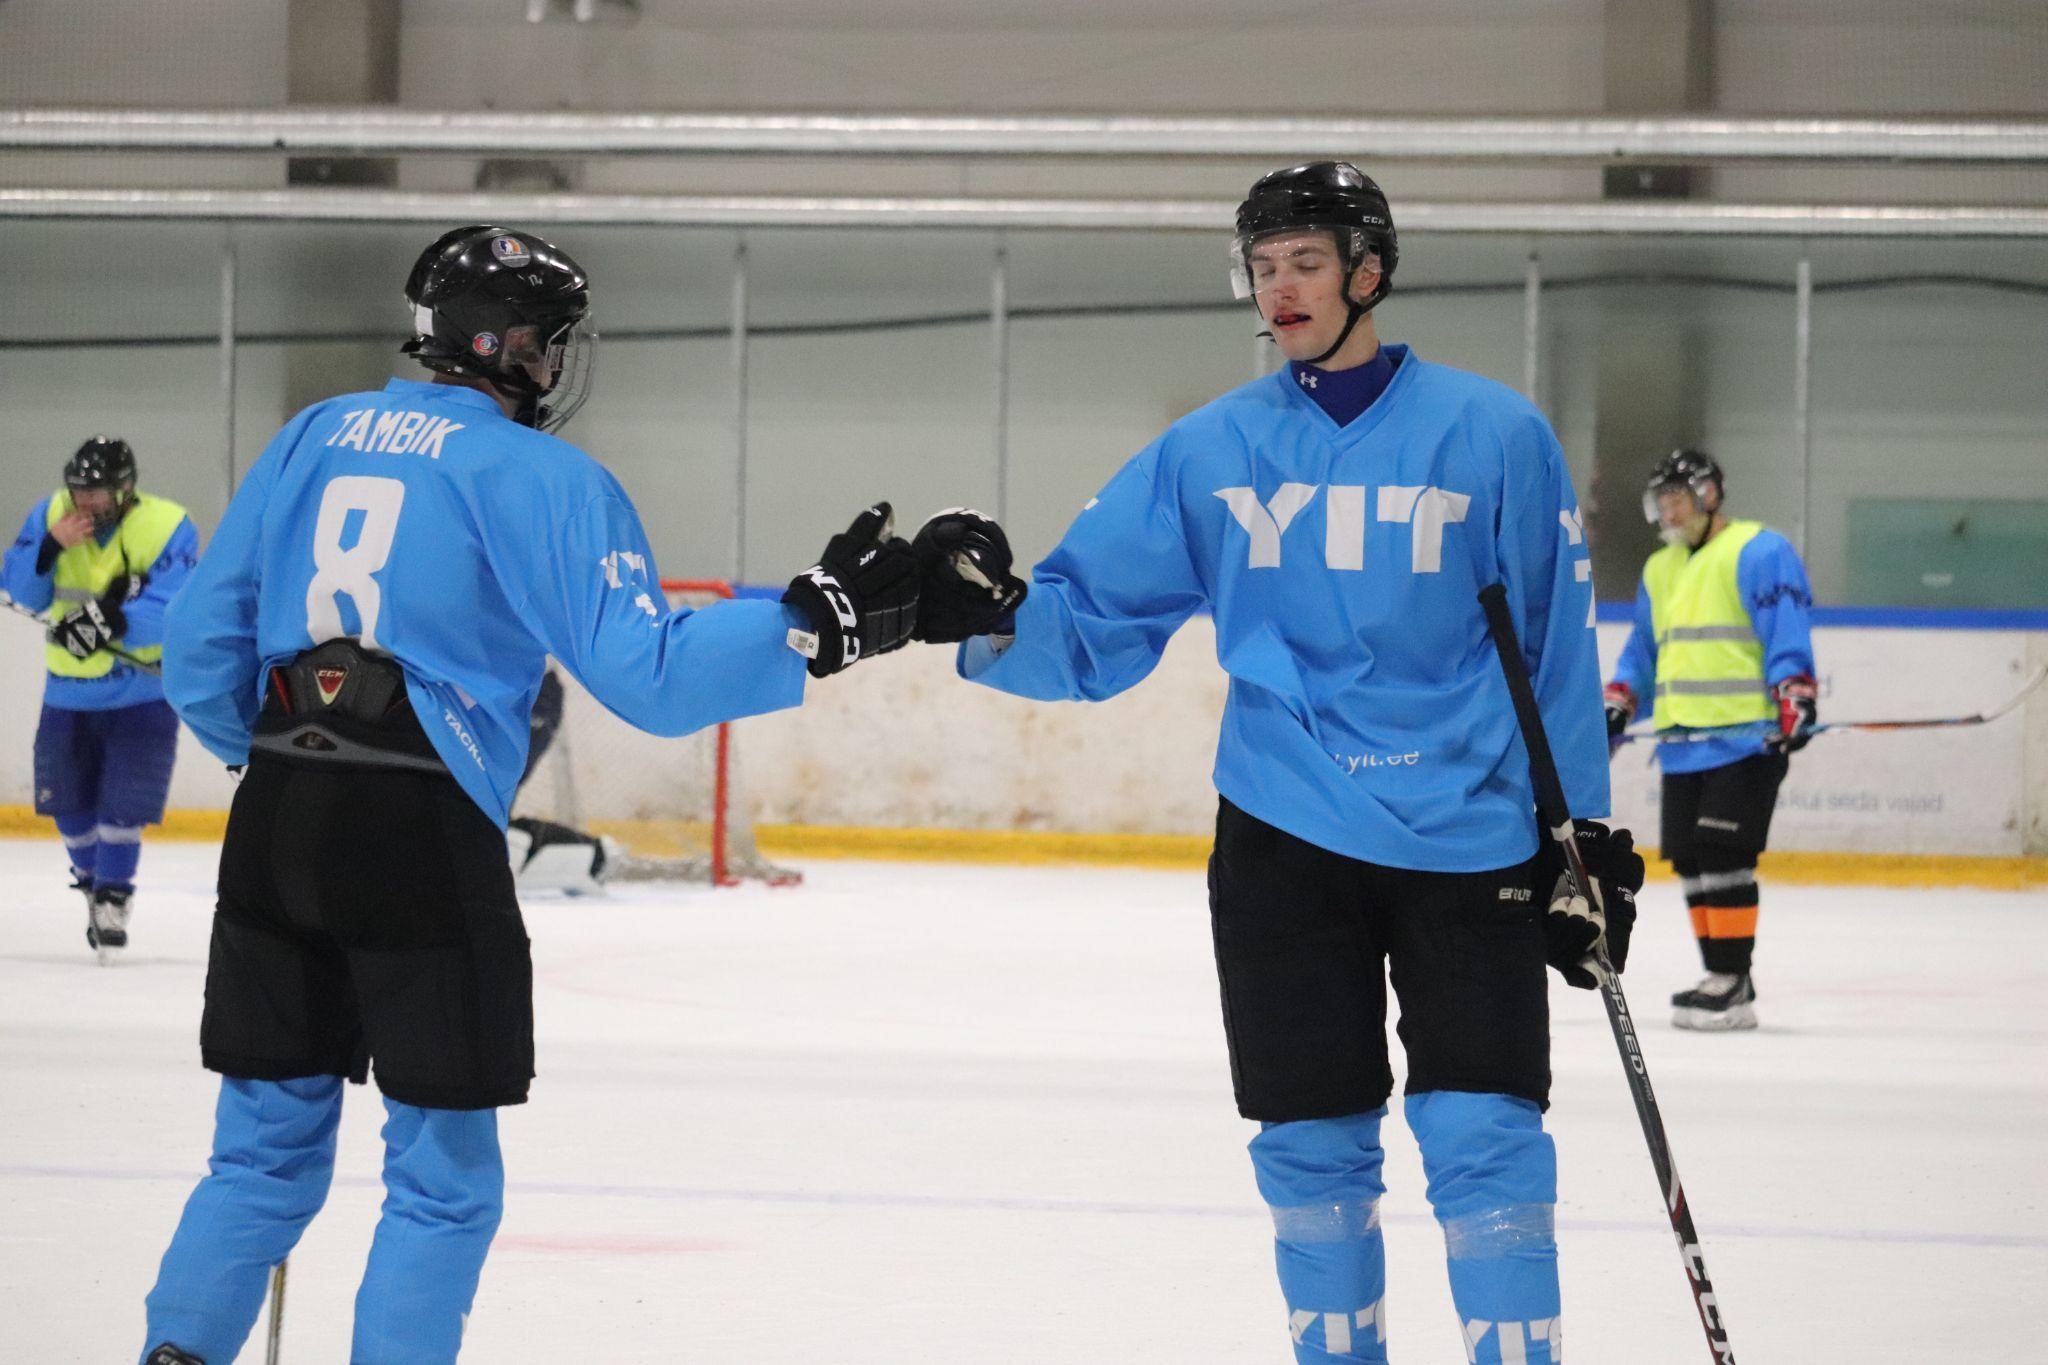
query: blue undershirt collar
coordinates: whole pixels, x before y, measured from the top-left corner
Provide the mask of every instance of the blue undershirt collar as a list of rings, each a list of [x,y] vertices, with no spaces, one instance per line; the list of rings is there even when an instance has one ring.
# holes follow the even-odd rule
[[[1290,360],[1288,369],[1295,384],[1310,397],[1341,427],[1348,424],[1366,411],[1386,389],[1394,376],[1396,367],[1387,347],[1382,346],[1370,361],[1357,367],[1338,371],[1328,371]]]

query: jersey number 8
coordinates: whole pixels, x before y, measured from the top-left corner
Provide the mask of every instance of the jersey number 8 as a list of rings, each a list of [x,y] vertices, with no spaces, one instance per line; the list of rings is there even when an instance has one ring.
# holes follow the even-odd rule
[[[382,593],[374,577],[389,558],[405,493],[404,482],[387,477],[337,476],[326,485],[320,504],[312,547],[316,571],[306,590],[307,630],[314,645],[346,635],[337,598],[344,593],[352,599],[360,625],[357,635],[365,649],[381,649],[375,634]],[[344,545],[343,538],[354,513],[362,513],[354,544]]]

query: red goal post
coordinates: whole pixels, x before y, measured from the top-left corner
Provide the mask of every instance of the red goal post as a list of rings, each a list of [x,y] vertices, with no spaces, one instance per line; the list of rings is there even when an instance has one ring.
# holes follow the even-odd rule
[[[613,879],[690,881],[733,887],[752,879],[783,886],[800,881],[800,873],[768,863],[758,853],[731,723],[724,723],[678,740],[661,739],[635,730],[608,712],[571,678],[564,676],[564,716],[555,743],[534,767],[514,812],[549,819],[613,839],[624,852]],[[731,584],[721,579],[662,579],[663,592],[672,605],[700,608],[737,596]]]

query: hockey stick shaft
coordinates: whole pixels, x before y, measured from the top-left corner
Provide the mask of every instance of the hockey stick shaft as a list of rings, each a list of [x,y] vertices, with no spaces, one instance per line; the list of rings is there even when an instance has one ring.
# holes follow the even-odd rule
[[[141,672],[157,675],[161,673],[161,666],[112,644],[102,644],[100,649]],[[50,623],[38,612],[20,603],[4,593],[0,593],[0,604],[17,613],[42,625],[47,629]]]
[[[265,1360],[267,1365],[279,1365],[288,1264],[288,1256],[273,1267],[270,1277],[270,1301]]]
[[[1716,1365],[1734,1365],[1735,1359],[1704,1261],[1696,1231],[1619,978],[1608,969],[1600,991],[1670,1221],[1679,1244],[1698,1315]],[[1505,589],[1496,583],[1483,589],[1479,595],[1529,757],[1531,778],[1540,820],[1560,848],[1575,893],[1594,900],[1592,884],[1578,847],[1560,779],[1509,610]]]
[[[1814,726],[1806,733],[1813,735],[1834,731],[1883,731],[1980,725],[1999,719],[2013,710],[2048,679],[2048,668],[2042,668],[2008,700],[1993,709],[1965,716],[1884,720],[1825,722]],[[1660,732],[1652,730],[1625,732],[1620,738],[1625,742],[1644,740],[1685,743],[1772,733],[1776,729],[1767,722],[1751,722],[1743,725]]]

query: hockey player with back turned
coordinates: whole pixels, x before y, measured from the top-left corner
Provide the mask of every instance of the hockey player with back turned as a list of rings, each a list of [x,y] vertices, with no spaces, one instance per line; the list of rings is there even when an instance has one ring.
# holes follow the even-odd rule
[[[1604,815],[1608,793],[1586,546],[1561,450],[1539,411],[1504,387],[1379,342],[1370,311],[1387,295],[1397,262],[1397,235],[1381,190],[1349,163],[1318,162],[1262,177],[1238,211],[1232,273],[1290,364],[1182,418],[1110,480],[1034,573],[1030,597],[1008,622],[962,646],[959,669],[972,680],[1028,698],[1102,700],[1143,680],[1181,623],[1208,607],[1230,685],[1214,777],[1222,797],[1210,870],[1212,922],[1232,1080],[1239,1112],[1263,1126],[1249,1144],[1258,1188],[1271,1208],[1288,1329],[1298,1362],[1387,1360],[1380,1129],[1393,1084],[1385,1031],[1389,969],[1408,1063],[1404,1115],[1420,1146],[1468,1360],[1550,1365],[1560,1353],[1554,1147],[1541,1122],[1550,1082],[1546,960],[1577,986],[1597,984],[1589,957],[1604,932],[1614,966],[1623,964],[1641,866],[1626,832],[1578,825],[1606,910],[1557,891],[1559,858],[1541,858],[1527,756],[1476,593],[1504,583],[1574,817]]]
[[[1816,672],[1811,640],[1811,590],[1798,552],[1784,536],[1753,521],[1730,521],[1723,512],[1724,472],[1708,454],[1680,449],[1658,463],[1645,489],[1644,512],[1668,542],[1646,562],[1635,605],[1633,627],[1605,696],[1610,740],[1618,740],[1646,697],[1654,697],[1653,728],[1673,732],[1655,751],[1662,770],[1661,851],[1679,874],[1707,974],[1698,986],[1672,996],[1676,1026],[1705,1031],[1748,1029],[1757,1024],[1751,968],[1760,901],[1756,873],[1790,755],[1806,745],[1818,720]]]
[[[373,1072],[385,1102],[385,1200],[357,1298],[350,1360],[365,1365],[454,1361],[502,1204],[496,1107],[524,1102],[533,1072],[531,963],[503,832],[548,654],[624,720],[664,736],[801,703],[806,682],[905,643],[914,623],[919,577],[908,545],[886,535],[887,505],[869,508],[777,602],[723,602],[698,612],[668,609],[640,518],[617,480],[558,433],[584,399],[593,361],[586,274],[566,253],[529,233],[477,225],[447,233],[421,255],[404,289],[417,335],[404,347],[433,377],[320,402],[295,416],[267,447],[231,501],[208,557],[172,610],[164,676],[170,701],[215,756],[246,768],[225,836],[201,1030],[203,1063],[222,1076],[210,1173],[191,1195],[147,1302],[149,1365],[233,1361],[259,1310],[268,1268],[284,1258],[328,1194],[344,1082]]]
[[[35,810],[53,818],[69,856],[74,888],[84,894],[88,912],[87,940],[104,964],[126,947],[143,827],[162,821],[175,758],[179,724],[150,665],[161,656],[165,610],[189,574],[198,554],[197,531],[182,506],[137,490],[136,456],[127,441],[96,435],[82,443],[63,468],[64,486],[32,508],[5,557],[0,583],[14,603],[42,614],[49,623],[44,657],[48,674],[34,748]]]

